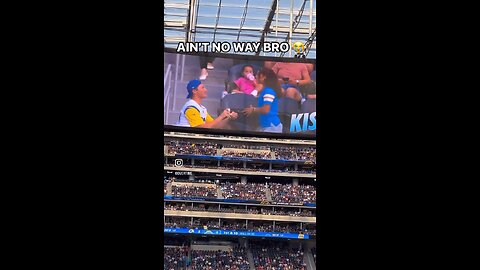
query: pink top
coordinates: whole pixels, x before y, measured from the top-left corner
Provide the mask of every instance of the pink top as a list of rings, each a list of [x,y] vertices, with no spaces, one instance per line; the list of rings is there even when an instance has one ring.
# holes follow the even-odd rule
[[[235,83],[239,88],[239,90],[246,94],[251,94],[254,89],[255,91],[255,87],[252,81],[244,77],[241,77],[235,81]]]

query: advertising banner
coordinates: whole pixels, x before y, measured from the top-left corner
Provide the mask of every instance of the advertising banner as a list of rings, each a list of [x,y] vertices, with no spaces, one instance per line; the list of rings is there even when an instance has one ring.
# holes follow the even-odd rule
[[[256,237],[284,238],[295,239],[309,239],[309,235],[307,234],[282,233],[278,232],[258,232],[244,231],[222,230],[210,230],[200,229],[178,228],[164,228],[164,233],[170,233],[189,234],[212,235],[233,236]]]

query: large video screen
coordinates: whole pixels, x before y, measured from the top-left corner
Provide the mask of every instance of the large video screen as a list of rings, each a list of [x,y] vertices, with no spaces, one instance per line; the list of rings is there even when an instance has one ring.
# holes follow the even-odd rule
[[[175,52],[165,51],[164,56],[164,127],[180,127],[197,132],[208,132],[208,129],[237,134],[284,134],[312,138],[316,133],[316,93],[317,83],[315,62],[311,60],[299,59],[282,60],[282,58],[265,58],[258,56],[242,56],[210,55],[180,54]]]

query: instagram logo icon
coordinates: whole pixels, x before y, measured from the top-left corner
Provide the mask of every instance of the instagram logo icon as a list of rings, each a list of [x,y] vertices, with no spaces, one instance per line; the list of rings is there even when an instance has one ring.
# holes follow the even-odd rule
[[[175,159],[175,167],[182,167],[183,165],[183,160],[181,159]]]

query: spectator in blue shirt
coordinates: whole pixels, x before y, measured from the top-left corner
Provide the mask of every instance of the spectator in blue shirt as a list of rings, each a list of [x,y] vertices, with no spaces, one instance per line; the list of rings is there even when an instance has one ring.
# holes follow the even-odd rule
[[[260,114],[259,118],[260,120],[260,131],[267,132],[282,133],[282,128],[283,128],[278,115],[278,100],[282,94],[282,89],[275,73],[271,69],[263,68],[258,73],[257,78],[257,82],[263,85],[263,87],[258,94],[258,107],[251,106],[242,111],[247,117],[254,113]]]

